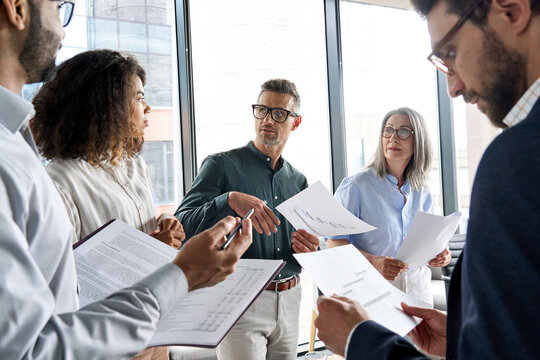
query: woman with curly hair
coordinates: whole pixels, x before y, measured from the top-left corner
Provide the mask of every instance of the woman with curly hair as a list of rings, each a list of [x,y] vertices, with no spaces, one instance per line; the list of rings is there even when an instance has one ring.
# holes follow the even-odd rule
[[[142,148],[144,131],[148,124],[148,115],[152,109],[145,103],[144,92],[145,72],[134,57],[107,50],[97,50],[79,54],[60,65],[54,78],[43,86],[33,100],[36,112],[31,122],[31,127],[37,145],[44,157],[50,160],[46,169],[61,195],[74,228],[74,241],[81,239],[111,219],[119,219],[171,246],[179,248],[185,236],[181,223],[171,214],[163,214],[157,220],[152,198],[151,185],[146,163],[139,154]],[[168,359],[167,347],[145,349],[136,359]]]

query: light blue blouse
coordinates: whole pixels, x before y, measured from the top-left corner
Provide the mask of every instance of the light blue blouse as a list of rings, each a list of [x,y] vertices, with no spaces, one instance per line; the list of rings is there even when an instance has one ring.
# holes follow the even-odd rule
[[[334,195],[337,200],[354,215],[378,229],[366,233],[336,236],[331,239],[346,239],[357,248],[377,256],[388,256],[395,257],[418,211],[433,213],[432,197],[428,189],[412,190],[408,180],[402,185],[401,190],[407,198],[406,204],[403,196],[398,189],[398,180],[392,175],[388,175],[383,179],[379,178],[371,167],[344,179]],[[431,273],[427,267],[409,269],[406,276],[400,276],[393,284],[402,290],[422,300],[432,303],[430,283]]]
[[[403,196],[398,189],[398,180],[392,175],[388,175],[382,180],[377,176],[372,168],[368,168],[343,180],[334,196],[341,204],[357,217],[378,228],[366,233],[337,236],[333,239],[340,239],[344,238],[361,250],[379,256],[390,256],[395,257],[418,211],[433,213],[433,207],[431,195],[428,189],[423,188],[418,191],[412,190],[408,181],[400,189],[407,198],[406,204]]]

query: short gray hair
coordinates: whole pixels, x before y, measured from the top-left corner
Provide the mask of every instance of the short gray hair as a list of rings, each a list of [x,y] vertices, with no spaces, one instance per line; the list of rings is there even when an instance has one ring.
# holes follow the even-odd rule
[[[272,79],[265,82],[261,85],[261,90],[257,99],[260,99],[261,95],[266,91],[274,92],[284,94],[288,94],[292,95],[294,100],[293,107],[294,112],[299,113],[301,105],[301,99],[299,94],[294,83],[288,80],[284,79]]]
[[[427,186],[427,180],[431,166],[433,152],[429,134],[425,121],[419,113],[412,109],[406,107],[402,107],[389,112],[384,116],[379,135],[379,140],[377,148],[372,160],[368,166],[373,168],[376,174],[382,179],[388,174],[388,170],[386,160],[383,153],[382,136],[382,132],[389,118],[394,115],[399,114],[407,116],[411,123],[414,134],[414,139],[413,154],[405,170],[404,178],[408,179],[411,186],[414,190],[420,190],[420,188]]]

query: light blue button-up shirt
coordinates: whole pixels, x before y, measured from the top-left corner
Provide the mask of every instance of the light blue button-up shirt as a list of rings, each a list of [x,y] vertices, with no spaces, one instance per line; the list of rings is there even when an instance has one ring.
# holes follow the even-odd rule
[[[402,185],[400,193],[397,185],[399,180],[390,174],[383,179],[379,178],[371,167],[344,179],[334,195],[337,200],[354,215],[378,229],[366,233],[345,235],[333,237],[335,239],[345,239],[359,249],[377,256],[388,256],[395,257],[418,211],[433,213],[432,197],[428,189],[412,190],[408,180]],[[412,295],[432,303],[430,288],[430,271],[425,267],[408,269],[406,277],[397,280],[400,284],[394,283],[397,287]],[[407,197],[406,203],[403,194]]]
[[[417,212],[420,211],[433,213],[432,199],[429,190],[423,188],[418,191],[412,190],[407,180],[401,188],[402,195],[398,189],[398,180],[392,175],[387,175],[383,180],[377,176],[372,168],[368,168],[354,175],[344,179],[335,193],[335,198],[354,215],[378,229],[365,233],[334,237],[339,239],[344,238],[361,250],[379,256],[395,256],[399,250]],[[408,198],[406,204],[403,194]]]

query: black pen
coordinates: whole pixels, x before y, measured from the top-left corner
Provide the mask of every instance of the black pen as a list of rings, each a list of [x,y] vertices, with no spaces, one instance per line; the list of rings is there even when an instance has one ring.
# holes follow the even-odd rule
[[[230,243],[234,238],[242,226],[242,225],[245,220],[250,218],[254,211],[254,209],[252,209],[248,211],[248,212],[241,221],[233,230],[227,237],[226,241],[221,248],[221,250],[226,250]]]

